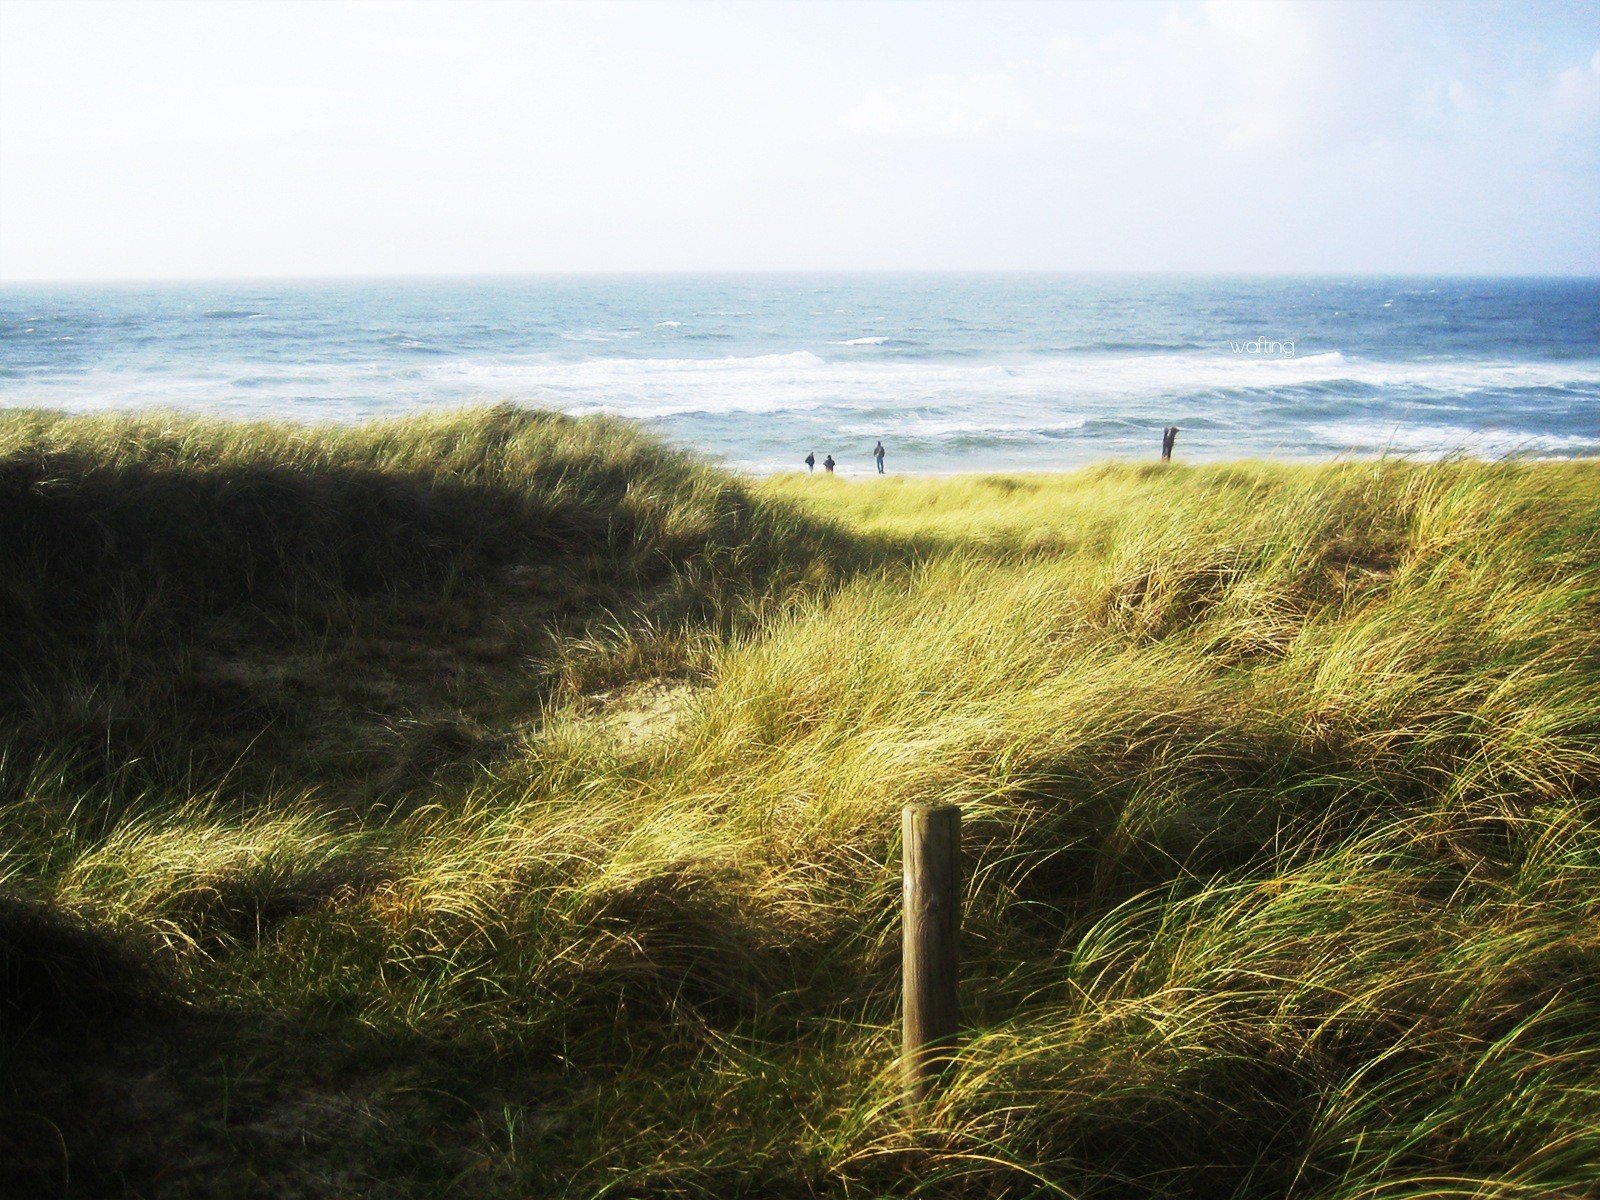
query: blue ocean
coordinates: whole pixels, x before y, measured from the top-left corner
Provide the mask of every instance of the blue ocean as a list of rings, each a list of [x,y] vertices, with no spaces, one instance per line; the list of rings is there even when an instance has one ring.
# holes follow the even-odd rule
[[[0,289],[0,404],[80,411],[161,407],[229,416],[342,422],[443,407],[506,401],[576,414],[617,413],[745,471],[794,470],[808,451],[836,457],[845,473],[871,470],[870,449],[881,438],[891,471],[1055,470],[1102,460],[1156,458],[1164,425],[1178,425],[1180,462],[1252,457],[1319,460],[1384,454],[1563,457],[1600,455],[1600,279],[1244,278],[993,274],[748,274],[108,285],[8,285]]]

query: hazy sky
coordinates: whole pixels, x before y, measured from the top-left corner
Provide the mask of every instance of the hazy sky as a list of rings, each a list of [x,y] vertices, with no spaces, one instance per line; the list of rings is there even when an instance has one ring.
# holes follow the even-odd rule
[[[961,3],[388,3],[371,0],[170,3],[0,0],[0,275],[3,279],[798,268],[986,268],[1390,272],[1600,272],[1600,4],[1593,3]]]

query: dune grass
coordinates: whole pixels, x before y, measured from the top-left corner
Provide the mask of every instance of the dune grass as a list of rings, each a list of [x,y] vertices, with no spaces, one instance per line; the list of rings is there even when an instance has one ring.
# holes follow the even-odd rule
[[[1600,471],[1587,463],[1110,466],[1058,477],[736,481],[611,424],[498,411],[345,430],[12,416],[0,422],[0,518],[22,535],[9,577],[0,779],[11,1160],[60,1194],[390,1196],[1300,1196],[1324,1199],[1590,1195],[1600,1166]],[[896,1106],[898,808],[931,797],[963,804],[967,861],[962,1060],[935,1106],[912,1126]],[[218,662],[244,699],[218,704]]]

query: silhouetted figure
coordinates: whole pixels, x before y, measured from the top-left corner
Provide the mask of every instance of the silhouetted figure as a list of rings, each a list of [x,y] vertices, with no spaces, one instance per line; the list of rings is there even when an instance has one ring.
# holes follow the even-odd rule
[[[809,451],[804,461],[808,469],[808,473],[813,473],[816,461],[814,453]]]
[[[1179,428],[1175,426],[1167,426],[1163,432],[1161,460],[1166,462],[1171,460],[1176,438],[1179,432]]]
[[[836,463],[830,453],[824,460],[823,464],[824,468],[827,473],[833,473],[835,468]]]
[[[880,439],[873,450],[873,456],[876,462],[877,472],[881,474],[884,473],[884,469],[885,449]]]

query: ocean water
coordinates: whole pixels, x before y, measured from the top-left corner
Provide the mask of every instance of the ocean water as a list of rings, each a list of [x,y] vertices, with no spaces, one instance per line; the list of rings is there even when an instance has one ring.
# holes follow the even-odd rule
[[[502,400],[574,413],[618,413],[744,470],[796,469],[807,451],[834,455],[846,473],[870,471],[872,443],[883,439],[891,471],[1054,470],[1106,459],[1155,459],[1164,425],[1179,425],[1178,460],[1204,461],[1249,456],[1302,459],[1381,454],[1563,457],[1600,454],[1600,279],[1236,278],[978,274],[752,275],[6,286],[0,289],[0,407],[38,406],[76,411],[161,406],[233,416],[335,421]]]

